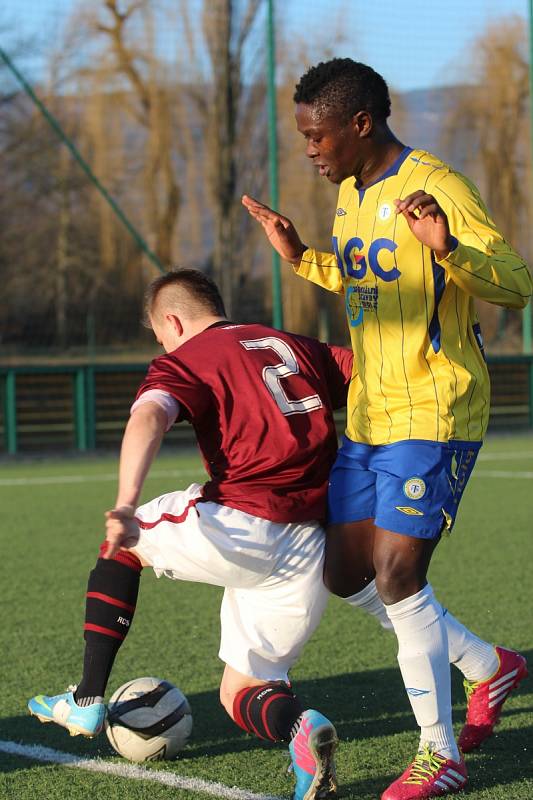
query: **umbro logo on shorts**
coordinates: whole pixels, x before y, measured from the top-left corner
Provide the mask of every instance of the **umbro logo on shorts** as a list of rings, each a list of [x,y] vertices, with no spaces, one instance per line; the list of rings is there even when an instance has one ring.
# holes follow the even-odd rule
[[[401,506],[396,506],[395,509],[407,515],[418,516],[423,516],[424,514],[423,512],[411,507]]]
[[[347,215],[347,213],[343,208],[339,207],[336,211],[336,215],[340,217],[341,216]]]

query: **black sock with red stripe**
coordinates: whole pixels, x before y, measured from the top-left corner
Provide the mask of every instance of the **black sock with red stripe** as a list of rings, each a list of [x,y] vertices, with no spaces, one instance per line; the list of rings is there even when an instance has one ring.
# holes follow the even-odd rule
[[[114,558],[107,560],[99,558],[89,577],[86,598],[86,610],[84,630],[85,646],[83,675],[75,693],[75,699],[81,705],[99,701],[103,698],[111,670],[118,651],[130,628],[136,605],[142,566],[136,555],[126,551],[120,551]]]
[[[293,731],[297,728],[296,724],[304,710],[299,700],[285,683],[274,683],[261,686],[248,687],[242,690],[235,696],[233,704],[233,713],[235,721],[244,730],[257,736],[262,739],[287,742],[291,740]]]

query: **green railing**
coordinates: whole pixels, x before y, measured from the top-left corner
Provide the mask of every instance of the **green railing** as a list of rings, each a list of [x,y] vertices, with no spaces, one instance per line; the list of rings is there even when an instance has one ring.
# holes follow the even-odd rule
[[[146,363],[110,364],[0,366],[0,382],[2,393],[0,428],[0,449],[11,455],[39,450],[71,450],[86,451],[104,447],[117,447],[120,441],[131,403],[146,370]],[[517,355],[513,356],[492,356],[488,361],[492,385],[491,416],[490,430],[520,430],[533,428],[533,355]],[[193,436],[189,426],[178,426],[170,434],[171,438],[193,442]],[[342,429],[342,415],[339,415],[339,424]]]
[[[146,372],[146,364],[106,364],[102,365],[28,365],[17,367],[0,367],[0,379],[3,384],[2,422],[4,451],[13,455],[25,450],[36,450],[42,447],[53,449],[75,449],[81,451],[92,450],[99,446],[114,445],[119,441],[136,388]]]

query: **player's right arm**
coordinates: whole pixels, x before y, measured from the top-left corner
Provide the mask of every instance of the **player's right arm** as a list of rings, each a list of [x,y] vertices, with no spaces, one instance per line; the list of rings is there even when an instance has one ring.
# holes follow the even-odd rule
[[[156,402],[146,402],[133,410],[126,427],[122,442],[119,466],[119,486],[114,508],[106,513],[106,532],[107,548],[104,558],[111,558],[121,547],[134,545],[139,532],[133,517],[146,476],[159,448],[168,424],[167,412]]]
[[[264,204],[247,195],[243,195],[242,202],[252,217],[261,224],[271,244],[283,259],[291,263],[297,274],[331,291],[338,292],[343,292],[343,284],[336,257],[333,253],[324,253],[308,247],[301,240],[291,220],[274,211]]]

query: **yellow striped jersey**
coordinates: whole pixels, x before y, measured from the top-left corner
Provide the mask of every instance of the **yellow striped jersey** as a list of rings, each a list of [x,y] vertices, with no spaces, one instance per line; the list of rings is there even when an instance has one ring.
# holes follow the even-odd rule
[[[511,249],[490,218],[474,184],[431,154],[406,147],[392,166],[377,181],[359,190],[352,176],[340,185],[333,231],[333,254],[307,249],[295,269],[298,274],[334,292],[343,293],[354,356],[354,374],[348,398],[347,436],[354,441],[377,445],[412,439],[446,442],[452,440],[481,441],[488,423],[490,386],[473,299],[477,297],[502,306],[524,308],[532,291],[532,278],[526,263]],[[457,247],[439,263],[431,250],[417,240],[402,214],[396,214],[394,201],[420,189],[434,196],[448,217],[450,231],[457,240]]]

